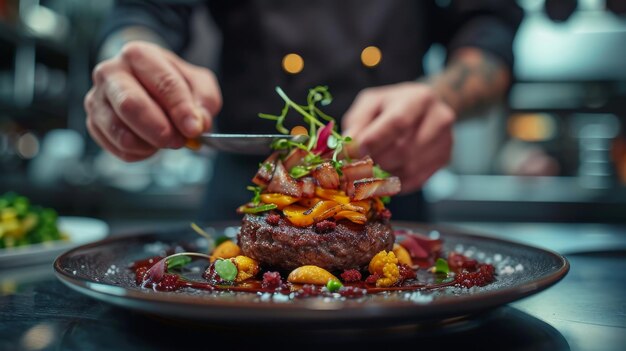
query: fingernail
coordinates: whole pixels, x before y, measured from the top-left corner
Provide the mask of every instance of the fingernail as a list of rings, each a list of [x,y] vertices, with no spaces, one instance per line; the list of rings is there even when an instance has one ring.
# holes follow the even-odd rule
[[[207,109],[203,108],[205,107],[200,106],[195,109],[195,112],[198,117],[202,122],[202,131],[206,130],[210,124],[210,114]]]
[[[186,116],[183,122],[183,127],[188,136],[190,135],[194,136],[202,132],[203,128],[203,125],[202,118],[199,118],[199,116]]]

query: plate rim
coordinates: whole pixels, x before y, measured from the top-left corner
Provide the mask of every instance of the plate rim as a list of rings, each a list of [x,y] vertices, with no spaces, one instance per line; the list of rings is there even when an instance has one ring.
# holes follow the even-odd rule
[[[297,304],[272,302],[235,301],[224,299],[205,299],[201,297],[160,292],[156,293],[130,289],[110,284],[75,277],[61,266],[61,261],[80,250],[91,249],[121,241],[131,240],[146,236],[152,236],[171,231],[173,227],[163,230],[150,229],[150,232],[140,232],[119,236],[110,236],[100,240],[71,248],[56,258],[53,265],[57,278],[70,288],[95,299],[123,307],[151,312],[145,305],[166,304],[188,310],[199,309],[213,309],[229,311],[240,309],[253,313],[265,313],[269,310],[274,311],[273,318],[290,320],[289,315],[295,311],[305,312],[314,320],[329,313],[335,318],[341,315],[340,311],[350,312],[350,319],[361,319],[381,314],[386,317],[405,318],[410,316],[416,308],[420,310],[420,315],[452,315],[495,307],[525,298],[549,288],[564,278],[570,270],[569,261],[562,255],[552,250],[511,240],[484,235],[451,226],[404,221],[392,221],[392,226],[403,226],[437,231],[467,238],[484,240],[542,252],[555,258],[560,264],[557,269],[537,279],[515,286],[463,296],[463,304],[459,305],[458,300],[453,298],[444,298],[424,303],[418,303],[409,301],[371,302],[365,304],[349,300],[324,302],[324,306],[304,300]],[[205,226],[238,226],[235,221],[218,221],[201,224]],[[123,295],[111,292],[110,286],[124,291]],[[485,301],[489,301],[488,306],[475,307],[485,305]],[[300,320],[303,316],[299,315],[296,319]],[[195,313],[189,317],[194,318]]]

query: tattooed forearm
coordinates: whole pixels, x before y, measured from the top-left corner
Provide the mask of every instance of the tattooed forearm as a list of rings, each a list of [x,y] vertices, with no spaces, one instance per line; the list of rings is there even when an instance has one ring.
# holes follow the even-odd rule
[[[444,72],[430,79],[431,84],[447,103],[461,116],[481,110],[499,100],[503,97],[510,83],[510,73],[506,66],[494,57],[477,49],[467,49],[457,52]]]

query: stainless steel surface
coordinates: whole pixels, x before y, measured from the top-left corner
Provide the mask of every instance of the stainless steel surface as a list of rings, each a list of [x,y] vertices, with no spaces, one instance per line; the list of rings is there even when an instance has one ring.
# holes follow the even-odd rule
[[[304,142],[309,139],[307,135],[299,135],[295,136],[279,134],[231,134],[205,133],[198,139],[202,144],[222,151],[245,154],[256,155],[268,155],[271,151],[270,145],[276,140],[281,139],[286,139],[295,142]]]

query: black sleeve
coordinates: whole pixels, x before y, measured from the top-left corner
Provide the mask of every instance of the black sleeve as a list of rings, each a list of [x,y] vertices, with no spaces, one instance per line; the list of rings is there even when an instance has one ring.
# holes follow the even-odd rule
[[[106,18],[103,25],[98,42],[98,48],[103,42],[107,36],[116,31],[125,27],[132,26],[142,26],[151,30],[157,34],[168,44],[169,48],[178,53],[185,48],[189,40],[190,30],[189,25],[191,16],[194,6],[198,5],[201,1],[188,0],[116,0],[113,9]]]
[[[499,58],[512,69],[514,60],[512,47],[515,35],[523,16],[523,11],[514,0],[452,0],[448,5],[442,7],[435,5],[435,17],[432,22],[433,39],[445,45],[448,49],[449,57],[457,49],[463,47],[476,47],[491,53]]]

